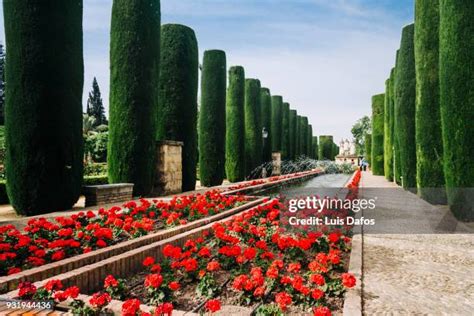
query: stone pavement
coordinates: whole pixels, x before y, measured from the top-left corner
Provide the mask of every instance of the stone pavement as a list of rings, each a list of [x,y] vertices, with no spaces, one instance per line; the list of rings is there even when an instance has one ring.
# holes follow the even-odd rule
[[[376,192],[381,195],[377,201],[377,210],[385,214],[383,218],[387,227],[392,222],[401,229],[398,233],[387,234],[382,231],[372,232],[364,226],[364,232],[362,236],[362,314],[370,315],[473,315],[474,305],[474,237],[472,224],[459,223],[451,214],[446,206],[433,206],[412,194],[387,181],[381,176],[374,176],[369,172],[364,172],[361,181],[360,198],[373,198],[374,191],[364,190],[368,188],[385,188]],[[364,211],[363,217],[370,217],[376,214]],[[417,231],[422,231],[422,234],[416,234]]]

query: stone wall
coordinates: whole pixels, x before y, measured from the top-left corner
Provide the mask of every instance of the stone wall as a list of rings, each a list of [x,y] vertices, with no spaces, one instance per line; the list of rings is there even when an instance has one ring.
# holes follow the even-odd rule
[[[181,192],[182,188],[182,149],[183,143],[176,141],[159,141],[156,148],[157,154],[155,180],[153,191],[154,195],[167,195]]]
[[[83,186],[82,191],[85,197],[85,207],[108,204],[127,201],[132,199],[134,185],[130,183],[119,183],[115,184],[98,185],[88,186]]]

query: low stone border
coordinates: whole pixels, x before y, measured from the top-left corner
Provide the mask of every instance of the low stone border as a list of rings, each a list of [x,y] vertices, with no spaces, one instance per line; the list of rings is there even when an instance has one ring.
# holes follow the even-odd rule
[[[6,292],[16,289],[19,283],[24,281],[35,282],[88,265],[126,252],[158,241],[168,239],[179,234],[230,216],[257,205],[265,201],[266,197],[259,198],[251,197],[247,197],[256,199],[237,207],[209,217],[200,219],[183,225],[163,230],[141,237],[129,240],[84,254],[77,255],[66,259],[23,271],[14,275],[0,277],[0,292]]]
[[[358,316],[362,315],[362,286],[363,278],[362,274],[363,262],[363,226],[354,226],[353,231],[354,234],[351,243],[351,249],[349,267],[348,272],[353,274],[356,279],[356,284],[353,288],[347,289],[344,299],[343,315],[354,316]],[[357,171],[356,170],[345,186],[351,183]],[[362,212],[356,215],[357,218],[363,215]]]
[[[257,191],[265,190],[279,185],[283,183],[289,184],[293,183],[297,181],[302,181],[308,178],[318,176],[324,174],[324,172],[320,170],[314,170],[299,176],[282,179],[275,181],[271,182],[267,182],[246,187],[227,191],[224,191],[223,194],[228,195],[234,195],[240,193],[247,193]],[[281,176],[291,176],[291,174],[286,175]],[[239,183],[239,184],[244,184],[248,182]],[[256,180],[262,180],[261,178]]]

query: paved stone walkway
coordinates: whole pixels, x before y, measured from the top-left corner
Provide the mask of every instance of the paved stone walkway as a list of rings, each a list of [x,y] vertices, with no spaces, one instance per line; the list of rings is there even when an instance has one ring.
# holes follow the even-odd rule
[[[374,191],[366,188],[386,188],[375,192],[379,194],[376,211],[380,213],[387,229],[391,222],[401,230],[397,233],[385,234],[381,232],[373,233],[364,227],[362,246],[362,311],[364,315],[473,315],[474,307],[474,236],[472,226],[457,222],[445,206],[433,206],[414,195],[387,181],[382,176],[374,176],[369,172],[364,172],[361,181],[360,196],[366,198],[373,197]],[[377,213],[364,211],[363,217],[377,217]],[[384,230],[383,225],[376,230]],[[419,230],[424,234],[414,234]]]

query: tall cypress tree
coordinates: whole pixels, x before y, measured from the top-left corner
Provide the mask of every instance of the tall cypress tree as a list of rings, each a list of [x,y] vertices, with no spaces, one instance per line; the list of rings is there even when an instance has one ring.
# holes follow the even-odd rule
[[[322,135],[320,136],[319,137],[319,160],[331,160],[333,155],[333,136],[327,135]]]
[[[391,112],[391,92],[390,85],[391,87],[391,82],[390,78],[385,81],[386,88],[384,104],[384,143],[383,147],[384,159],[384,170],[385,178],[389,181],[393,181],[393,154],[391,128],[392,113]]]
[[[295,158],[299,158],[301,155],[300,136],[301,128],[301,124],[302,120],[301,116],[297,114],[296,121],[296,133],[295,140],[296,138],[295,149]]]
[[[24,215],[32,215],[68,209],[77,201],[80,193],[83,173],[82,102],[84,68],[83,63],[82,1],[36,1],[3,1],[7,53],[8,59],[5,72],[8,89],[6,96],[6,164],[7,188],[10,202],[18,213]]]
[[[247,176],[256,176],[251,173],[261,164],[262,150],[262,138],[260,116],[260,90],[261,88],[260,81],[256,79],[246,79],[245,82],[245,171]]]
[[[310,123],[308,126],[307,143],[307,156],[310,158],[312,158],[312,152],[313,154],[312,147],[313,149],[312,145],[313,131],[312,126]]]
[[[417,0],[415,6],[415,54],[416,76],[416,129],[417,183],[418,192],[422,198],[434,203],[446,203],[446,198],[444,189],[443,154],[443,149],[439,94],[439,1]]]
[[[285,102],[284,101],[282,108],[282,152],[282,159],[287,160],[290,158],[290,115],[290,107],[289,103]]]
[[[313,136],[312,147],[313,152],[312,155],[313,159],[319,160],[318,145],[318,136]]]
[[[270,90],[267,88],[261,88],[260,92],[261,114],[262,130],[265,129],[267,133],[267,137],[264,141],[262,148],[262,162],[268,162],[272,161],[272,131],[271,133],[272,105]]]
[[[372,171],[374,175],[384,175],[384,153],[383,149],[384,145],[384,110],[385,94],[379,94],[372,97],[372,148],[371,153]]]
[[[307,148],[308,141],[307,143],[308,127],[308,119],[307,117],[303,117],[301,118],[300,133],[300,147],[301,155],[303,156],[307,156],[308,151]]]
[[[158,87],[158,102],[156,140],[173,140],[183,142],[182,155],[182,191],[194,190],[196,181],[197,147],[197,104],[198,82],[198,66],[199,62],[197,41],[194,31],[189,27],[177,24],[166,24],[161,27],[161,48],[160,77]]]
[[[290,144],[289,149],[290,147],[290,152],[289,159],[294,160],[296,157],[296,149],[297,141],[296,143],[297,131],[297,125],[296,127],[297,121],[296,123],[297,117],[297,111],[292,109],[291,111],[290,109],[289,122],[289,130]]]
[[[92,89],[89,93],[87,104],[87,114],[95,119],[94,126],[98,126],[100,125],[107,124],[107,120],[105,114],[105,110],[104,108],[100,90],[96,77],[94,77],[92,85]]]
[[[0,43],[0,125],[4,125],[5,99],[5,54],[3,46],[4,45]]]
[[[444,171],[449,205],[457,218],[470,221],[474,220],[473,190],[474,184],[474,130],[472,126],[474,119],[474,39],[472,35],[474,31],[474,2],[467,0],[440,0],[440,41],[439,45],[440,53],[440,99],[443,136],[444,156]]]
[[[281,152],[282,148],[282,124],[283,104],[283,100],[281,96],[272,96],[272,119],[271,123],[272,141],[272,152]]]
[[[396,75],[397,77],[395,85],[397,85],[396,94],[398,112],[397,115],[398,127],[396,131],[399,143],[401,171],[403,179],[403,187],[406,189],[416,189],[416,154],[415,131],[415,114],[416,92],[416,80],[414,50],[414,23],[404,27],[402,31],[402,38]]]
[[[226,123],[226,56],[224,51],[218,50],[210,50],[204,52],[203,65],[201,84],[201,106],[199,116],[199,156],[200,178],[201,184],[205,186],[213,186],[222,184],[224,178],[225,166],[225,145]]]
[[[226,111],[226,162],[225,166],[227,179],[231,182],[237,182],[245,179],[245,114],[244,110],[245,98],[245,72],[243,67],[239,66],[234,66],[229,69],[229,84],[227,92]]]
[[[364,137],[365,141],[365,158],[367,161],[371,169],[372,167],[372,134],[370,133],[366,133]]]
[[[398,131],[399,127],[399,107],[398,100],[395,96],[398,94],[398,90],[399,86],[397,85],[398,75],[397,77],[399,55],[400,50],[397,50],[396,54],[396,58],[395,67],[393,75],[392,92],[393,90],[392,97],[394,110],[393,108],[393,131],[394,153],[393,157],[394,161],[394,179],[397,184],[401,185],[401,179],[402,175],[401,166],[399,139]]]
[[[112,10],[110,53],[110,120],[108,150],[108,174],[110,183],[116,183],[125,182],[134,183],[134,195],[149,195],[152,190],[154,178],[156,147],[155,141],[156,131],[156,119],[158,106],[157,89],[159,78],[160,46],[160,0],[131,1],[125,0],[114,0]]]

